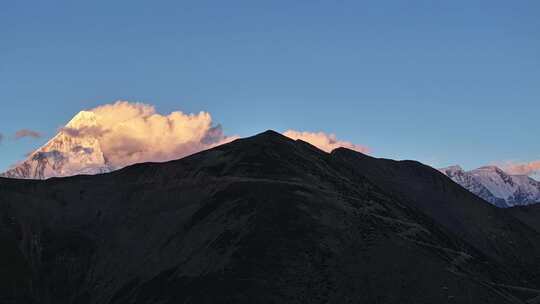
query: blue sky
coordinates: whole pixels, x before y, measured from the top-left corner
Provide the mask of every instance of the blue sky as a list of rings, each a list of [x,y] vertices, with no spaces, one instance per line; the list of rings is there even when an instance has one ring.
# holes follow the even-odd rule
[[[540,1],[348,1],[200,1],[3,1],[0,6],[0,132],[5,137],[0,144],[0,170],[4,169],[44,142],[78,111],[120,99],[151,103],[163,114],[177,109],[186,112],[209,111],[227,134],[246,136],[268,129],[283,131],[287,129],[330,132],[345,140],[370,147],[374,156],[402,159],[416,159],[435,166],[443,166],[458,163],[467,168],[503,161],[531,161],[540,159],[540,142],[537,138],[540,116]],[[39,139],[25,138],[14,141],[13,134],[20,129],[37,130],[45,135]]]

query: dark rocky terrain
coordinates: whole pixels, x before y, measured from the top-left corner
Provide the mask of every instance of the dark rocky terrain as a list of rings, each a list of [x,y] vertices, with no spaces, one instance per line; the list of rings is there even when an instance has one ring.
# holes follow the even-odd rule
[[[524,223],[528,225],[540,233],[540,203],[530,205],[511,208],[509,211],[517,218]]]
[[[460,187],[438,171],[416,162],[376,159],[343,148],[327,154],[304,142],[291,140],[271,130],[253,137],[239,140],[173,162],[140,164],[107,174],[50,179],[43,181],[0,179],[0,303],[473,303],[540,303],[540,250],[539,213],[508,209],[498,209]]]

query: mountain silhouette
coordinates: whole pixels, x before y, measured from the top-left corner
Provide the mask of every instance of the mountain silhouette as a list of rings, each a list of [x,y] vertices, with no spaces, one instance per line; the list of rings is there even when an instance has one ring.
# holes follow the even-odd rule
[[[520,216],[521,210],[496,208],[464,189],[436,170],[416,162],[378,159],[342,148],[326,153],[303,141],[294,141],[272,130],[170,162],[137,164],[106,174],[35,180],[0,179],[0,270],[0,303],[473,303],[536,303],[540,297],[540,252],[539,212]]]

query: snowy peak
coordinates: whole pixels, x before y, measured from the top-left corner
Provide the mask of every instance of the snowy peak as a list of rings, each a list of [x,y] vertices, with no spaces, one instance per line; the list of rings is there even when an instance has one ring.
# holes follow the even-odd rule
[[[87,111],[81,111],[73,117],[66,125],[67,128],[77,128],[95,126],[97,125],[97,120],[96,116],[93,112]]]
[[[489,202],[500,207],[508,207],[520,205],[525,205],[540,202],[540,182],[524,175],[511,175],[496,166],[485,166],[469,171],[464,171],[458,166],[449,167],[440,169],[439,170],[460,185]]]
[[[90,132],[85,133],[80,131],[97,126],[97,120],[96,116],[93,112],[85,111],[81,111],[75,116],[50,140],[44,145],[29,155],[27,159],[13,168],[2,174],[0,176],[14,178],[37,179],[43,179],[51,177],[67,176],[81,174],[94,174],[108,172],[113,169],[107,162],[100,145],[99,139]]]
[[[483,166],[479,168],[472,170],[471,172],[478,174],[488,174],[486,175],[493,174],[497,174],[503,176],[509,176],[508,174],[503,171],[503,170],[496,166],[490,165],[492,166]]]
[[[461,166],[457,165],[452,165],[454,166],[451,166],[439,169],[439,171],[444,172],[456,174],[457,173],[464,172],[464,171]]]
[[[483,166],[476,169],[474,170],[479,171],[491,171],[496,172],[501,171],[503,170],[498,167],[493,165],[486,165],[488,166]]]
[[[465,171],[460,166],[456,165],[452,166],[450,166],[448,167],[439,169],[439,171],[452,178],[461,179],[462,179],[465,173]]]

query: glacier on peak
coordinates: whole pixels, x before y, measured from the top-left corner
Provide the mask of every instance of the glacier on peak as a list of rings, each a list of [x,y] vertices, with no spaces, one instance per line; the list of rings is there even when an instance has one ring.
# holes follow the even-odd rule
[[[18,164],[0,175],[1,177],[32,179],[43,179],[54,177],[68,176],[82,174],[94,174],[110,172],[115,169],[107,163],[106,158],[102,152],[99,140],[91,134],[74,134],[73,130],[77,130],[97,126],[97,119],[95,113],[88,111],[81,111],[76,115],[51,139],[47,143],[30,154],[26,160]]]
[[[487,201],[499,207],[510,207],[514,206],[527,205],[540,202],[540,182],[526,175],[512,175],[507,173],[497,166],[490,165],[481,167],[470,171],[465,171],[458,166],[453,166],[439,169],[441,172],[466,189]]]
[[[89,111],[85,111],[83,110],[76,114],[66,125],[66,127],[72,127],[74,128],[86,126],[95,126],[97,123],[97,118],[94,112]]]
[[[457,172],[462,172],[464,171],[462,167],[458,165],[454,165],[443,168],[440,168],[439,171],[450,172],[454,173]]]

